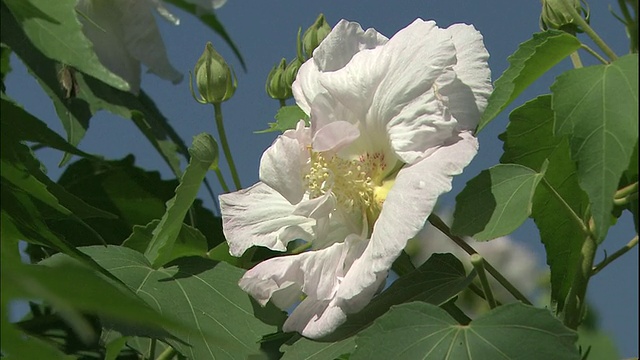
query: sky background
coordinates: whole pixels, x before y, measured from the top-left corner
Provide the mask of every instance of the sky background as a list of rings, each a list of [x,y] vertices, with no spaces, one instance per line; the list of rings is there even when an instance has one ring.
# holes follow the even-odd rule
[[[322,12],[332,26],[342,18],[359,22],[364,29],[372,27],[389,37],[418,17],[435,20],[441,28],[454,23],[472,24],[481,32],[490,55],[489,63],[494,82],[508,66],[506,58],[535,32],[539,31],[538,18],[541,6],[539,1],[466,1],[462,0],[418,1],[347,1],[325,2],[283,1],[230,1],[217,11],[217,16],[237,45],[246,62],[247,72],[243,71],[235,56],[221,38],[190,15],[168,5],[169,9],[182,20],[177,27],[159,18],[158,23],[168,51],[168,56],[174,67],[185,74],[185,80],[176,86],[151,74],[143,75],[142,89],[148,93],[182,138],[189,145],[193,136],[204,131],[216,135],[212,107],[198,104],[192,99],[188,84],[188,74],[202,53],[206,42],[210,41],[235,69],[239,85],[234,97],[223,104],[224,121],[234,157],[244,188],[257,181],[260,156],[276,137],[278,133],[254,134],[257,130],[267,128],[279,106],[277,101],[267,97],[263,86],[269,71],[283,56],[289,60],[295,56],[298,26],[306,30]],[[638,356],[638,246],[592,279],[588,290],[589,300],[599,315],[601,328],[613,336],[622,357]],[[90,153],[101,154],[111,159],[120,159],[131,153],[135,155],[137,165],[148,170],[158,170],[165,179],[173,177],[168,167],[131,121],[102,112],[93,118],[86,136],[79,147]],[[538,95],[547,93],[556,75],[571,68],[571,62],[567,58],[528,89],[505,111],[479,134],[480,152],[463,174],[454,179],[453,191],[440,199],[439,207],[452,207],[454,198],[467,181],[483,170],[498,163],[503,143],[496,138],[505,128],[509,111]],[[50,100],[14,55],[10,62],[13,70],[6,79],[7,93],[56,131],[66,137]],[[591,1],[591,25],[618,55],[627,54],[628,44],[623,27],[608,11],[609,4],[617,10],[617,1]],[[596,261],[624,246],[635,234],[632,217],[627,214],[620,219],[598,251]],[[545,266],[544,250],[533,222],[529,220],[511,236],[528,247],[532,257],[537,257],[541,267]],[[56,167],[62,155],[57,151],[39,150],[38,155],[48,169],[50,178],[56,180],[63,170]],[[205,192],[200,191],[206,207],[214,208],[214,204]],[[581,52],[583,62],[587,65],[596,63],[587,53]],[[221,192],[212,173],[208,178],[216,192]],[[227,183],[232,184],[225,162],[221,159],[221,168],[227,175]],[[585,35],[582,40],[591,45]]]

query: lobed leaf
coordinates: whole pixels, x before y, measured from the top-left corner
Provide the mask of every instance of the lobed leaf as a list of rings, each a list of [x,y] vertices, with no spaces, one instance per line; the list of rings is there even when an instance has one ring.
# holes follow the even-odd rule
[[[500,164],[481,172],[478,176],[469,181],[457,197],[452,230],[455,234],[471,236],[480,241],[492,239],[509,234],[522,224],[531,213],[532,202],[535,191],[544,174],[544,169],[539,173],[525,166],[513,164]]]
[[[533,34],[533,38],[521,44],[515,52],[508,57],[509,66],[495,83],[493,92],[488,100],[487,107],[480,120],[477,131],[481,130],[514,100],[524,90],[548,70],[573,52],[580,48],[581,43],[576,37],[562,31],[550,30],[545,32]]]
[[[168,318],[180,321],[188,329],[172,332],[175,338],[166,340],[181,353],[191,359],[245,359],[248,355],[257,353],[260,345],[259,341],[264,334],[275,332],[277,327],[265,324],[254,316],[249,296],[238,287],[237,283],[244,271],[226,264],[195,257],[175,260],[170,267],[154,269],[149,261],[140,253],[124,247],[110,246],[106,248],[98,246],[80,248],[142,298],[145,302]]]
[[[559,76],[551,88],[553,94],[552,107],[555,113],[555,124],[554,129],[557,134],[568,136],[572,158],[577,164],[577,175],[581,188],[587,193],[591,207],[591,213],[595,223],[595,234],[598,241],[603,241],[611,224],[611,212],[613,208],[613,196],[616,191],[623,173],[628,167],[638,136],[638,54],[631,54],[620,58],[608,65],[593,66],[571,70]]]
[[[521,360],[554,359],[580,359],[580,355],[574,345],[577,339],[576,333],[565,327],[545,309],[539,309],[518,303],[507,304],[496,308],[480,316],[467,325],[460,325],[443,310],[436,306],[424,303],[411,303],[393,307],[387,314],[377,320],[372,326],[361,333],[356,339],[357,347],[350,360],[403,358],[410,359],[517,359]]]
[[[308,117],[303,110],[296,105],[292,105],[286,106],[280,108],[275,116],[276,123],[269,123],[269,128],[261,131],[256,131],[256,133],[264,133],[277,131],[284,132],[290,129],[295,129],[296,125],[300,120],[304,120],[308,125]]]

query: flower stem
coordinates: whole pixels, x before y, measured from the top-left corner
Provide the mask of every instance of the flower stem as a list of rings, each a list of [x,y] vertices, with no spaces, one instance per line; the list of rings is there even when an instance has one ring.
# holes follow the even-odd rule
[[[229,193],[230,191],[227,184],[219,168],[216,168],[215,171],[217,177],[220,184],[222,188],[225,193]]]
[[[629,241],[626,245],[609,256],[606,256],[604,260],[598,264],[593,267],[591,273],[591,277],[597,274],[609,264],[635,247],[638,243],[638,234],[633,239]]]
[[[280,108],[285,107],[286,105],[286,101],[283,99],[279,99]]]
[[[477,273],[481,283],[485,297],[490,309],[494,309],[496,306],[496,302],[494,297],[487,277],[485,272],[484,263],[484,258],[478,254],[472,254],[471,257],[471,262]]]
[[[594,42],[612,61],[618,58],[611,48],[606,44],[584,19],[580,13],[572,6],[570,5],[568,1],[560,1],[559,3],[563,5],[564,10],[571,14],[572,18],[575,22]]]
[[[469,255],[478,254],[478,252],[461,238],[452,234],[449,227],[435,214],[431,214],[428,219],[429,222],[453,241],[461,248],[469,254]],[[528,305],[532,305],[532,303],[512,284],[488,262],[485,259],[484,265],[486,270],[510,293],[517,299]]]
[[[605,59],[602,56],[585,44],[581,44],[581,48],[588,52],[589,53],[602,63],[605,65],[610,63]]]
[[[583,66],[578,51],[574,51],[574,52],[570,54],[570,56],[573,66],[575,69],[582,68]]]
[[[614,196],[614,204],[619,205],[624,205],[628,203],[633,200],[637,199],[638,195],[638,182],[635,182],[617,191]]]
[[[214,108],[216,124],[225,157],[229,166],[236,190],[241,190],[241,185],[240,181],[231,153],[224,128],[222,112],[220,103],[214,103]]]
[[[173,347],[169,346],[158,356],[158,358],[154,360],[169,360],[173,358],[177,353],[175,349]]]
[[[586,296],[587,286],[592,272],[592,268],[597,246],[595,239],[591,236],[587,236],[582,246],[580,254],[581,256],[580,263],[574,277],[565,307],[564,325],[572,329],[576,330],[582,321],[585,309],[586,301]]]

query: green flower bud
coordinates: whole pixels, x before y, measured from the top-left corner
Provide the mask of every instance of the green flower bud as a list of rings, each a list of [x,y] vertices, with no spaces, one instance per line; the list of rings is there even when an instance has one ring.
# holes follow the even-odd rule
[[[543,30],[554,29],[565,31],[569,33],[574,34],[581,31],[575,23],[575,15],[580,16],[585,15],[585,20],[589,22],[589,14],[588,5],[582,0],[542,0],[542,10],[540,18],[540,25]],[[582,7],[581,1],[585,3],[586,9]]]
[[[292,96],[291,88],[290,83],[288,86],[285,79],[285,72],[287,68],[286,59],[282,58],[279,64],[273,67],[268,76],[265,87],[267,93],[270,97],[274,99],[285,100]]]
[[[296,78],[299,69],[303,62],[299,58],[295,57],[287,66],[284,75],[284,81],[289,90],[290,88],[291,90],[292,85]]]
[[[324,39],[330,32],[331,28],[325,19],[323,14],[320,14],[312,26],[307,29],[303,34],[302,41],[307,58],[311,58],[313,52]]]
[[[237,79],[235,75],[223,58],[213,47],[211,42],[207,42],[204,52],[197,62],[194,68],[196,83],[200,96],[199,100],[196,96],[193,89],[192,80],[190,76],[190,86],[193,98],[203,104],[214,104],[224,102],[232,97],[237,87]]]

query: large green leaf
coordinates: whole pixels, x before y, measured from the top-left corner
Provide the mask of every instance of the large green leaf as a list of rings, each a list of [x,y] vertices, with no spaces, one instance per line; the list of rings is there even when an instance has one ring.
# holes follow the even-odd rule
[[[492,120],[522,92],[538,78],[553,66],[579,48],[581,44],[576,37],[560,31],[551,30],[545,32],[533,34],[532,39],[522,43],[514,53],[508,57],[509,67],[495,83],[494,90],[490,97],[485,111],[478,126],[478,132]]]
[[[477,240],[488,240],[509,234],[522,224],[530,216],[533,196],[538,184],[544,175],[544,169],[539,173],[522,165],[508,164],[500,164],[482,172],[469,182],[457,197],[452,230],[455,234],[472,236]]]
[[[539,309],[518,303],[504,305],[478,317],[468,325],[460,325],[443,310],[433,305],[424,303],[412,303],[396,306],[355,338],[357,347],[350,360],[368,359],[389,359],[393,358],[406,359],[507,359],[531,360],[546,359],[581,359],[574,342],[578,339],[576,333],[565,327],[545,309]]]
[[[58,0],[54,2],[46,0],[6,0],[2,1],[11,11],[20,24],[31,43],[47,57],[76,68],[81,71],[94,77],[110,85],[125,91],[129,89],[129,85],[123,79],[112,73],[101,64],[93,49],[92,43],[84,36],[81,25],[77,19],[75,10],[76,0]]]
[[[551,95],[545,95],[528,102],[511,113],[507,131],[501,136],[504,141],[504,153],[501,159],[502,163],[517,163],[539,171],[546,161],[548,165],[545,174],[545,180],[575,213],[582,217],[587,208],[588,200],[578,184],[575,165],[570,156],[568,141],[565,137],[553,136],[553,112],[551,108]],[[541,240],[545,246],[547,262],[551,270],[551,298],[558,306],[558,310],[562,310],[576,271],[581,260],[580,249],[586,236],[576,222],[572,221],[564,205],[542,185],[536,191],[533,201],[532,216],[540,232]]]
[[[93,269],[81,264],[64,254],[57,254],[43,261],[38,265],[24,265],[11,267],[10,276],[3,276],[2,280],[4,288],[3,294],[14,299],[40,299],[53,306],[69,323],[80,334],[85,337],[87,329],[80,312],[87,312],[118,323],[144,328],[146,332],[159,336],[164,333],[163,328],[177,330],[181,330],[185,328],[179,321],[165,317],[154,310],[125,287],[114,281],[103,276]],[[7,274],[7,269],[3,269],[2,274]]]
[[[106,161],[91,159],[82,159],[69,165],[58,181],[66,190],[93,206],[117,215],[117,219],[96,218],[84,220],[93,228],[100,233],[108,244],[120,244],[131,235],[132,228],[137,225],[143,226],[155,219],[160,219],[166,210],[165,203],[174,196],[176,187],[180,184],[176,179],[163,180],[157,171],[147,171],[135,166],[133,155],[120,160]],[[201,200],[196,200],[192,207],[193,217],[187,216],[188,224],[199,229],[207,238],[208,247],[210,248],[223,241],[221,218],[213,216],[210,210],[203,207]],[[86,230],[65,219],[48,220],[48,225],[57,232],[63,235],[77,246],[95,245],[86,234]]]
[[[332,342],[318,342],[310,339],[302,338],[294,343],[293,345],[284,345],[281,349],[284,353],[282,360],[296,360],[300,359],[311,360],[332,360],[340,358],[341,355],[352,353],[355,349],[356,345],[354,336],[343,340]]]
[[[300,339],[292,345],[286,345],[281,349],[285,354],[285,358],[293,359],[308,355],[310,359],[330,359],[343,353],[352,352],[355,346],[352,340],[354,335],[366,328],[376,319],[388,311],[391,306],[412,301],[422,301],[437,305],[443,304],[466,288],[475,276],[475,272],[467,277],[463,266],[457,258],[451,254],[434,254],[422,265],[413,271],[397,280],[386,290],[374,299],[360,312],[348,316],[347,321],[331,334],[319,340]]]
[[[168,318],[179,320],[187,326],[189,330],[172,333],[187,344],[174,340],[167,341],[189,359],[244,359],[249,355],[258,352],[260,339],[265,334],[276,332],[276,327],[264,324],[254,316],[249,296],[241,290],[237,284],[244,271],[226,264],[195,257],[183,258],[173,262],[171,266],[166,268],[154,269],[144,255],[134,250],[123,247],[111,246],[107,247],[94,246],[81,249],[119,279],[151,306]]]
[[[216,142],[211,135],[203,133],[194,137],[193,145],[189,150],[191,157],[190,162],[185,171],[176,190],[175,196],[167,202],[167,209],[160,222],[154,230],[152,239],[144,254],[156,268],[167,263],[172,258],[173,250],[185,217],[196,197],[201,184],[206,174],[212,165],[218,161],[218,151]]]
[[[124,118],[131,119],[164,159],[177,176],[181,173],[178,153],[188,157],[187,147],[157,108],[151,99],[143,92],[136,96],[126,91],[121,91],[89,76],[85,76],[80,72],[75,72],[75,78],[78,84],[78,94],[73,97],[68,97],[66,92],[60,85],[58,77],[60,66],[58,62],[47,57],[32,44],[18,23],[3,5],[1,13],[2,42],[8,45],[22,61],[52,100],[57,113],[67,134],[67,141],[76,147],[84,136],[89,126],[89,121],[96,112],[103,109]],[[69,161],[70,156],[66,155],[62,160],[61,165]]]
[[[0,119],[2,132],[10,133],[15,140],[22,140],[34,142],[53,148],[76,155],[84,157],[95,157],[86,153],[70,144],[59,135],[48,127],[44,122],[30,114],[17,104],[10,99],[3,93],[1,101],[1,115]]]
[[[572,158],[577,164],[577,172],[580,185],[590,198],[591,213],[595,223],[597,240],[602,242],[611,224],[611,211],[613,207],[613,197],[623,173],[627,168],[635,145],[638,139],[638,54],[631,54],[620,58],[608,65],[592,66],[569,71],[559,76],[551,88],[553,93],[552,107],[555,112],[555,133],[568,135]]]

